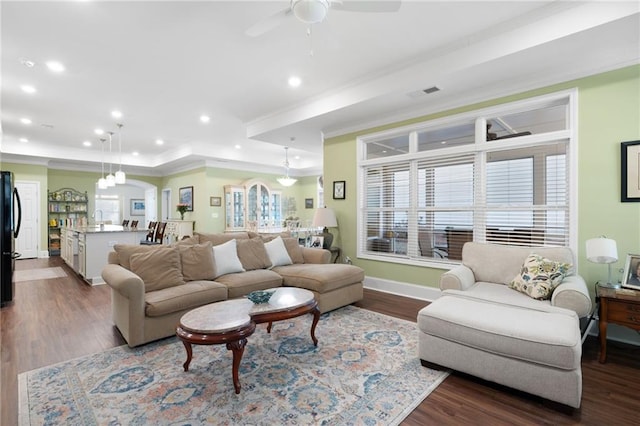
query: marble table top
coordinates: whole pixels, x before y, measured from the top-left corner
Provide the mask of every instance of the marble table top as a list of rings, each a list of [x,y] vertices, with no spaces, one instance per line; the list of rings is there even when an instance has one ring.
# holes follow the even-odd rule
[[[238,329],[247,326],[251,321],[251,315],[289,310],[305,305],[314,299],[313,293],[308,290],[291,287],[281,287],[267,290],[275,292],[267,303],[255,304],[246,298],[241,298],[212,303],[195,309],[184,314],[180,321],[180,326],[185,330],[198,333],[222,333]]]

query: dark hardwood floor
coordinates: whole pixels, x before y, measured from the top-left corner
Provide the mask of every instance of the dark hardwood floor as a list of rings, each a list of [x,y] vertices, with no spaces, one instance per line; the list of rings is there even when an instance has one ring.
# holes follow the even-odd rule
[[[403,425],[444,425],[448,424],[501,425],[577,424],[594,425],[631,425],[640,422],[640,348],[611,342],[608,346],[608,359],[606,365],[597,362],[598,344],[595,338],[589,337],[583,346],[583,392],[582,407],[578,410],[572,410],[537,397],[458,373],[451,375],[404,420]],[[59,258],[17,261],[16,268],[21,270],[54,266],[63,266],[69,276],[64,278],[16,283],[15,302],[0,310],[1,353],[1,375],[0,390],[1,402],[0,425],[15,425],[18,421],[18,392],[17,375],[23,372],[104,350],[126,343],[111,322],[109,287],[103,286],[90,287],[77,277]],[[365,290],[365,298],[357,306],[415,322],[418,312],[427,302],[373,291]]]

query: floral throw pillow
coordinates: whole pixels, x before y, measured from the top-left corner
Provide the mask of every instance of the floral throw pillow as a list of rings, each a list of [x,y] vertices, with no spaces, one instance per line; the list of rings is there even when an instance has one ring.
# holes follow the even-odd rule
[[[534,299],[543,300],[550,299],[554,290],[562,281],[570,269],[572,265],[568,263],[557,262],[532,253],[526,259],[520,273],[509,283],[509,287],[526,294]]]

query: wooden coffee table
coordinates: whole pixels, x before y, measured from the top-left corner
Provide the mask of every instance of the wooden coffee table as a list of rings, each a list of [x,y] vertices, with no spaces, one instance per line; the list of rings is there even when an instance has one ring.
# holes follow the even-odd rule
[[[310,313],[314,316],[311,328],[311,338],[316,347],[318,342],[315,331],[320,315],[315,298],[312,292],[304,289],[285,287],[280,287],[275,290],[268,303],[256,304],[245,298],[228,300],[214,303],[197,308],[183,315],[176,330],[176,335],[184,344],[187,354],[187,359],[183,365],[184,371],[188,371],[189,365],[192,359],[192,344],[203,345],[226,344],[227,349],[232,351],[233,355],[232,372],[233,381],[236,394],[240,393],[241,387],[238,375],[239,367],[248,337],[255,332],[256,324],[263,323],[269,323],[266,331],[270,333],[273,322],[289,319]]]

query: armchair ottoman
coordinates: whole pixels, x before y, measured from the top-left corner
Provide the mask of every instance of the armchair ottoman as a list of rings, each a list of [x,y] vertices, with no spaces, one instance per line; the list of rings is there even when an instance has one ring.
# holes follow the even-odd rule
[[[507,286],[519,272],[525,260],[533,252],[552,260],[574,264],[573,254],[569,248],[542,248],[516,247],[469,242],[464,245],[462,253],[462,264],[441,276],[442,296],[420,311],[417,320],[419,332],[419,356],[424,362],[453,369],[530,393],[576,408],[580,406],[582,388],[581,365],[581,342],[579,317],[588,315],[591,310],[591,301],[583,279],[571,271],[554,291],[550,300],[536,300]]]

